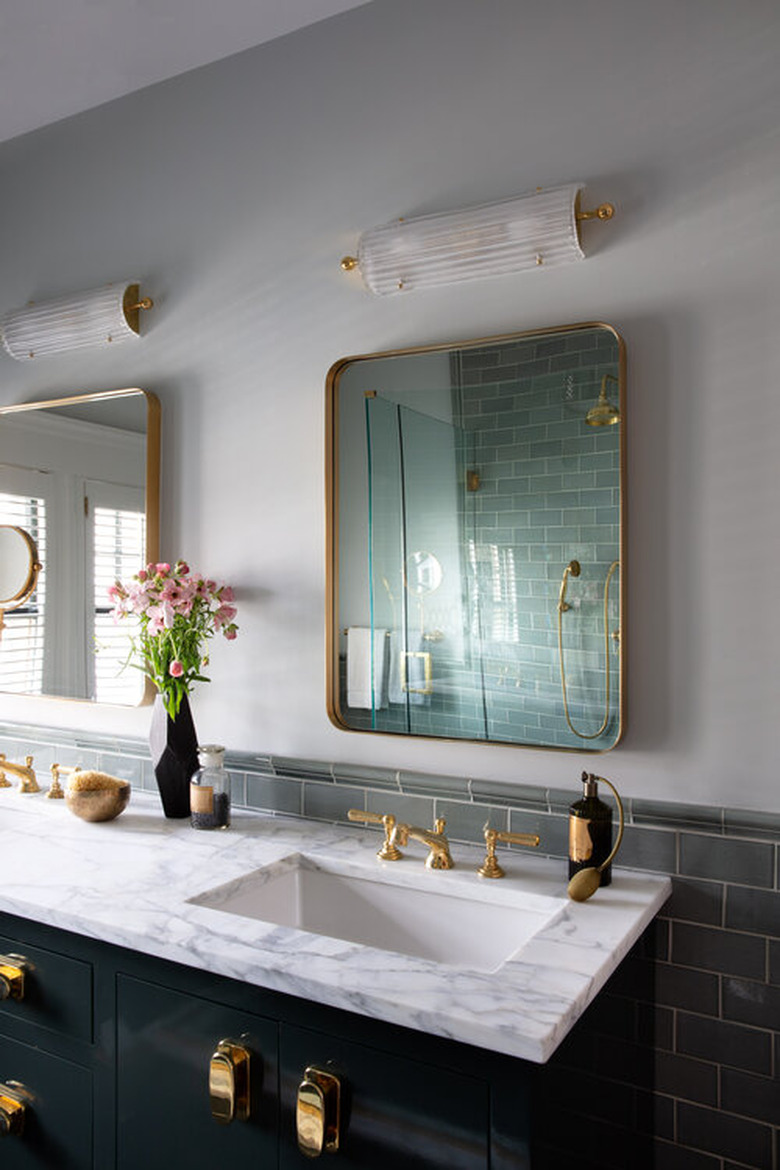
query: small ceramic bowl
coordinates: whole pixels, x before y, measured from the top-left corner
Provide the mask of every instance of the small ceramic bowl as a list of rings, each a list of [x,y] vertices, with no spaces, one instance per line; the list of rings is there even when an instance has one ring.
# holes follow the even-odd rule
[[[124,782],[121,786],[103,789],[75,790],[68,787],[65,791],[65,802],[70,811],[83,820],[91,822],[109,821],[117,817],[126,807],[130,799],[131,787],[130,782]]]

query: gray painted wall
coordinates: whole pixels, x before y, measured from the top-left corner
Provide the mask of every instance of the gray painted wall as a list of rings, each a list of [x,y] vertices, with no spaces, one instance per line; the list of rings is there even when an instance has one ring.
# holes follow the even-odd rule
[[[780,281],[777,208],[780,204],[780,10],[774,0],[656,0],[550,0],[544,7],[507,0],[377,0],[364,8],[0,146],[0,313],[28,300],[138,275],[158,302],[142,344],[21,365],[0,354],[0,401],[138,384],[161,395],[164,414],[164,550],[235,584],[240,594],[240,640],[213,647],[212,682],[194,698],[199,732],[236,748],[572,787],[585,757],[496,747],[401,741],[340,733],[327,720],[324,699],[324,377],[333,360],[348,354],[587,320],[607,320],[625,336],[629,358],[629,730],[622,746],[600,763],[627,794],[777,809],[775,710],[780,652],[773,602],[780,571],[776,516]],[[618,213],[610,225],[585,225],[586,263],[388,299],[373,298],[337,265],[362,230],[399,215],[450,209],[572,179],[587,181],[589,201],[614,200]],[[144,735],[149,711],[105,710],[2,697],[2,718]]]

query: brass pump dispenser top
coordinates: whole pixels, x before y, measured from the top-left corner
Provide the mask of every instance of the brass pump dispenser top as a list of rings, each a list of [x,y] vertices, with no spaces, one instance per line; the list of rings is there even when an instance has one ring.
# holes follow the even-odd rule
[[[582,775],[583,793],[583,797],[598,797],[598,787],[597,778],[592,774],[583,771]]]

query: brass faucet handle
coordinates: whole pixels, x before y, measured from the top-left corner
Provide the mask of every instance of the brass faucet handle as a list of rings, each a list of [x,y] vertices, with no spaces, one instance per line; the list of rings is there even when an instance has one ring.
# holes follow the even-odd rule
[[[521,845],[529,847],[538,847],[540,840],[539,835],[527,833],[515,833],[491,829],[486,826],[484,832],[486,847],[486,855],[484,863],[477,871],[479,876],[487,878],[499,879],[505,877],[505,870],[501,867],[496,858],[496,846],[498,842]]]
[[[29,754],[25,756],[25,764],[26,774],[20,773],[21,778],[21,782],[18,789],[20,793],[35,793],[40,791],[40,787],[37,781],[33,767],[33,755]]]
[[[65,794],[60,783],[60,776],[64,774],[69,776],[82,770],[80,765],[72,766],[67,766],[54,763],[50,768],[52,779],[50,787],[46,793],[47,799],[60,799],[64,798]]]
[[[0,753],[0,788],[9,788],[13,786],[7,778],[5,774],[2,770],[2,765],[5,763],[6,759],[5,753]]]
[[[377,852],[377,858],[381,860],[396,861],[401,859],[403,855],[392,839],[396,824],[396,818],[391,814],[381,814],[355,809],[350,809],[347,814],[349,821],[373,824],[382,824],[385,831],[385,838],[383,844]]]

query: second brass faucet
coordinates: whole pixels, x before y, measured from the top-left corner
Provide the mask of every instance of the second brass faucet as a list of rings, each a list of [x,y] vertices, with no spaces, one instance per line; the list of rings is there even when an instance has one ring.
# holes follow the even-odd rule
[[[390,838],[392,845],[406,846],[410,838],[420,842],[428,847],[429,853],[424,865],[430,869],[451,869],[454,865],[449,848],[449,843],[444,832],[446,822],[442,817],[435,820],[433,829],[429,830],[401,822],[396,824]]]

